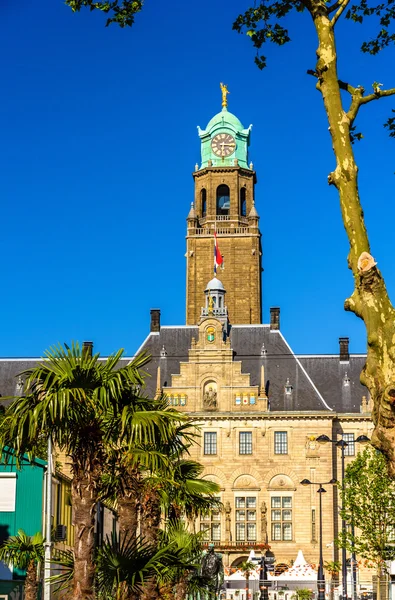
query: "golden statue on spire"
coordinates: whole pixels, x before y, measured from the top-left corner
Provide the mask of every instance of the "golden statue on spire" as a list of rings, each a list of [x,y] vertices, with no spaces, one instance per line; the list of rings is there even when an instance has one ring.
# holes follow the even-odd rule
[[[229,92],[226,84],[220,83],[220,87],[222,92],[222,106],[223,108],[227,108],[228,103],[227,100],[227,95],[231,92]]]

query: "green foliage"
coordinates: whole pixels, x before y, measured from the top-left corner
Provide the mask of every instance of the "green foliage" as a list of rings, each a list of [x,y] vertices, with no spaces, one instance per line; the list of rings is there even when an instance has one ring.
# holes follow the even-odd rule
[[[181,573],[195,571],[196,563],[201,551],[200,540],[200,534],[194,534],[189,532],[183,523],[170,524],[166,531],[161,533],[159,547],[157,548],[147,543],[141,538],[117,535],[107,538],[103,545],[97,550],[96,561],[96,588],[98,596],[101,600],[112,600],[116,598],[129,597],[131,592],[140,592],[144,583],[153,576],[161,583],[174,584],[178,582]],[[74,570],[74,552],[67,551],[59,553],[52,563],[56,565],[59,572],[50,578],[56,591],[70,589]],[[202,591],[202,585],[196,582],[199,578],[191,578],[191,589]]]
[[[306,588],[302,588],[295,591],[296,592],[292,595],[292,599],[297,600],[310,600],[313,596],[313,591],[311,590]]]
[[[256,566],[253,562],[246,560],[248,561],[243,561],[238,567],[239,571],[240,569],[244,576],[248,581],[252,571],[256,570]]]
[[[154,443],[159,432],[165,437],[169,422],[186,419],[181,415],[165,411],[152,410],[154,402],[141,396],[140,388],[144,383],[144,373],[140,370],[150,358],[142,354],[125,366],[118,367],[123,355],[123,349],[104,360],[100,360],[100,355],[89,356],[76,342],[70,347],[57,345],[46,352],[43,360],[39,365],[22,373],[25,380],[25,395],[13,399],[0,426],[0,448],[6,446],[14,448],[16,458],[20,459],[25,453],[38,457],[44,440],[51,436],[53,443],[73,459],[73,468],[91,469],[99,456],[105,457],[105,446],[123,439],[130,449],[142,444]]]
[[[141,11],[143,4],[143,0],[122,0],[100,1],[99,2],[92,0],[65,0],[65,3],[71,8],[73,12],[79,12],[84,7],[88,7],[91,11],[98,10],[110,15],[107,20],[106,25],[107,26],[114,22],[123,28],[127,26],[131,27],[133,25],[135,14]]]
[[[0,561],[2,561],[9,566],[13,566],[21,570],[26,571],[30,563],[33,561],[35,565],[41,564],[44,559],[44,539],[41,533],[38,532],[32,536],[27,536],[23,529],[19,529],[17,535],[9,537],[2,545],[0,548]]]
[[[193,533],[189,531],[187,525],[183,522],[179,520],[170,520],[167,524],[165,530],[160,532],[159,541],[159,547],[167,547],[171,548],[174,554],[178,559],[178,564],[173,563],[169,563],[166,568],[161,574],[160,581],[169,588],[173,588],[181,581],[185,581],[185,586],[188,597],[195,597],[204,594],[207,589],[207,578],[203,577],[198,573],[202,549],[201,542],[204,536],[204,532]]]
[[[307,2],[307,0],[263,0],[258,4],[248,9],[237,17],[232,27],[239,33],[244,33],[249,37],[257,51],[255,58],[255,62],[260,69],[265,68],[267,64],[266,57],[259,52],[265,42],[269,41],[281,46],[291,39],[287,28],[281,24],[280,20],[287,16],[292,9],[302,13],[306,8],[313,18],[318,15],[326,15],[333,23],[334,27],[348,1],[323,4],[320,0],[314,0]],[[395,19],[395,0],[385,0],[381,3],[372,5],[368,0],[361,0],[356,4],[352,5],[346,14],[347,19],[357,23],[362,23],[366,17],[375,17],[378,22],[379,30],[375,37],[363,43],[361,48],[364,53],[376,54],[391,44],[395,43],[395,33],[391,28]],[[362,139],[363,135],[355,130],[353,123],[350,129],[350,140],[352,144]],[[391,137],[395,137],[395,123],[393,118],[389,118],[385,125],[388,129]],[[380,88],[376,85],[373,92],[379,96]],[[319,79],[319,74],[309,69],[308,74],[313,74]]]
[[[379,565],[388,560],[393,560],[395,556],[394,538],[395,526],[395,481],[388,476],[385,456],[370,447],[364,450],[346,469],[344,484],[341,489],[342,507],[341,516],[347,523],[354,523],[356,530],[355,536],[349,530],[339,536],[338,543],[341,547],[345,547],[350,551],[354,550],[359,555]]]
[[[363,52],[371,54],[376,54],[389,45],[395,42],[395,34],[389,30],[391,23],[395,18],[395,6],[393,0],[386,0],[380,3],[372,5],[368,5],[368,0],[360,0],[359,4],[352,5],[346,14],[346,18],[358,23],[362,24],[366,17],[374,16],[377,17],[379,30],[374,39],[363,43],[361,48]]]
[[[279,23],[279,20],[284,17],[293,9],[300,11],[304,9],[302,2],[295,2],[284,0],[277,2],[266,2],[266,0],[258,5],[248,9],[245,13],[239,15],[233,25],[233,29],[240,33],[245,30],[247,35],[250,37],[255,48],[260,49],[267,40],[278,45],[282,45],[290,41],[288,30]],[[260,70],[266,67],[266,57],[257,53],[255,61]]]
[[[341,563],[337,561],[328,561],[324,563],[325,570],[333,576],[338,574],[341,570]]]
[[[124,593],[128,594],[133,591],[139,590],[144,582],[151,577],[161,577],[170,566],[182,564],[171,546],[165,546],[158,549],[140,539],[119,536],[115,535],[104,543],[98,550],[97,561],[96,585],[99,597],[106,599],[122,597]]]
[[[386,127],[388,129],[390,137],[395,137],[395,117],[390,117],[384,125],[384,127]],[[392,110],[393,113],[395,113],[395,110]]]

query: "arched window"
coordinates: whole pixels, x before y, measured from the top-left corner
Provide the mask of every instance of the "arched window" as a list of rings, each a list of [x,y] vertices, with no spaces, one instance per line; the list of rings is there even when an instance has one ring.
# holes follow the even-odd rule
[[[240,190],[240,212],[241,216],[245,217],[246,215],[247,210],[246,203],[246,188],[244,187],[243,186]]]
[[[226,185],[221,185],[217,188],[216,201],[216,215],[229,215],[230,205],[230,196],[229,187]]]
[[[203,188],[201,190],[201,213],[202,217],[205,217],[207,212],[207,195],[206,190],[207,189]]]

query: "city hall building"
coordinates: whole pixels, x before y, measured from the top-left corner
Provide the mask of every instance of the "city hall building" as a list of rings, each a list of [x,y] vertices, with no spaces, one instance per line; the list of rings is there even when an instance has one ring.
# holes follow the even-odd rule
[[[346,440],[345,459],[348,463],[358,450],[357,438],[362,435],[370,437],[372,429],[370,400],[359,378],[366,356],[349,354],[348,338],[340,338],[338,355],[295,355],[281,331],[280,308],[270,309],[270,323],[262,323],[262,263],[260,219],[255,200],[256,173],[248,155],[251,132],[227,108],[226,93],[223,89],[223,107],[199,133],[202,160],[193,173],[194,189],[186,226],[186,317],[184,325],[161,326],[159,309],[152,309],[150,330],[136,353],[144,351],[152,355],[145,392],[150,396],[166,393],[170,404],[191,417],[201,428],[201,442],[192,449],[192,456],[204,465],[204,477],[219,484],[223,509],[199,520],[197,528],[205,531],[206,540],[213,543],[223,553],[225,565],[233,566],[246,559],[251,549],[260,549],[269,543],[277,564],[289,564],[301,549],[308,562],[318,563],[319,516],[317,486],[304,487],[300,483],[304,478],[317,483],[341,478],[340,450],[333,443],[319,444],[315,438],[325,434],[331,441]],[[323,527],[324,561],[339,560],[334,540],[339,532],[337,489],[327,484],[323,500]],[[4,396],[20,393],[23,385],[17,375],[38,359],[0,359],[0,393]],[[214,255],[218,271],[214,277]]]

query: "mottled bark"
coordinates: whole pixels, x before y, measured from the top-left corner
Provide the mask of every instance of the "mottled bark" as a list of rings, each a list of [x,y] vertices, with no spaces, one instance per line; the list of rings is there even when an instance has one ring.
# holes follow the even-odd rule
[[[135,539],[137,536],[138,522],[139,508],[139,504],[133,493],[127,493],[118,498],[118,520],[119,532],[122,538],[128,537],[128,539]]]
[[[187,595],[187,577],[188,577],[187,573],[184,573],[180,578],[179,582],[176,584],[175,589],[175,600],[185,600],[185,599]]]
[[[26,571],[26,577],[24,586],[25,600],[37,600],[38,589],[37,574],[37,566],[34,560],[31,560]]]
[[[119,532],[121,540],[125,539],[125,537],[129,540],[136,540],[137,534],[139,510],[139,504],[133,492],[127,492],[118,498],[118,520]],[[123,588],[122,593],[121,600],[137,600],[139,596],[138,592],[124,590]]]
[[[364,91],[361,87],[355,88],[339,81],[337,71],[337,61],[334,28],[337,17],[329,18],[327,6],[323,3],[314,0],[305,4],[312,14],[319,41],[317,56],[316,75],[318,80],[317,87],[322,94],[329,125],[336,162],[336,167],[327,180],[336,187],[339,193],[342,215],[350,246],[348,263],[354,277],[354,292],[345,304],[345,309],[353,312],[364,321],[367,331],[368,352],[366,364],[361,376],[361,381],[369,390],[374,404],[373,419],[375,426],[372,443],[388,456],[389,472],[395,476],[395,312],[389,298],[382,275],[372,261],[361,261],[361,253],[371,253],[358,191],[358,171],[350,139],[350,130],[361,106],[378,98],[395,94],[395,90],[377,91],[369,96],[363,96]],[[347,90],[350,95],[350,107],[347,112],[343,107],[341,89]],[[347,2],[342,2],[338,12],[346,6]]]
[[[160,500],[158,494],[155,489],[150,489],[145,494],[141,506],[141,533],[145,541],[150,543],[156,547],[158,543],[158,538],[161,521],[161,513]],[[157,583],[153,578],[145,583],[142,591],[141,598],[143,600],[157,600],[160,596],[160,591]]]
[[[72,493],[73,520],[75,528],[74,561],[73,600],[94,600],[94,575],[95,571],[94,558],[94,549],[95,541],[94,536],[95,514],[95,508],[97,501],[97,494],[94,486],[90,485],[91,481],[89,477],[84,473],[80,473],[74,472],[71,489]]]

